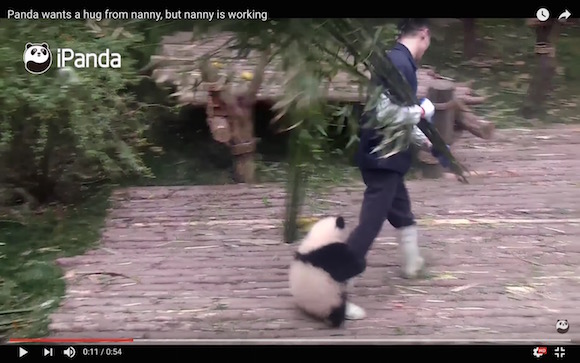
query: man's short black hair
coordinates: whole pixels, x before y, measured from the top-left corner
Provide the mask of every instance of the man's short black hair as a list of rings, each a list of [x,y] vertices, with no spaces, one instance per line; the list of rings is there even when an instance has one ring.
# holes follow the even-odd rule
[[[429,28],[429,23],[428,19],[422,18],[408,18],[402,19],[399,23],[398,28],[399,32],[399,36],[411,35],[425,28]]]

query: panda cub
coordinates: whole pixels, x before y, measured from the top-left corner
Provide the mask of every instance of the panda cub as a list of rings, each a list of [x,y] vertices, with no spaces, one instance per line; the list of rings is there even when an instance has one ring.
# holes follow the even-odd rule
[[[311,229],[301,242],[294,259],[290,266],[289,277],[290,292],[297,306],[310,316],[325,321],[335,328],[340,327],[349,316],[355,316],[351,319],[360,319],[365,311],[352,304],[348,303],[346,288],[348,280],[362,272],[360,265],[346,243],[347,234],[343,216],[323,218],[313,225]]]

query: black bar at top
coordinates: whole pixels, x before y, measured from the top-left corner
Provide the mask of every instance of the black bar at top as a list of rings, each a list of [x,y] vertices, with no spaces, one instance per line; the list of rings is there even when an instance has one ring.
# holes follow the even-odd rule
[[[242,345],[155,345],[133,344],[110,345],[100,344],[89,345],[43,344],[11,344],[0,346],[0,356],[3,362],[28,362],[41,360],[48,362],[52,359],[59,362],[68,361],[74,362],[89,361],[125,361],[137,359],[149,360],[154,358],[154,362],[177,361],[185,362],[214,361],[221,358],[236,362],[242,359],[260,360],[269,362],[288,359],[292,362],[306,361],[311,358],[317,361],[322,360],[332,362],[342,360],[358,363],[373,360],[388,362],[399,362],[415,359],[424,359],[428,361],[443,360],[447,362],[468,362],[482,358],[493,361],[524,362],[578,362],[580,357],[580,345],[547,345],[543,346],[525,345],[407,345],[278,345]],[[535,347],[546,347],[546,353],[539,358],[532,355]],[[74,347],[75,355],[71,358],[63,353],[70,347]],[[559,357],[555,354],[558,347],[564,351],[564,355]],[[52,356],[44,356],[45,349],[52,349]],[[20,358],[20,348],[25,349],[27,353]]]
[[[156,3],[135,3],[134,6],[128,5],[105,5],[101,2],[87,2],[80,6],[60,6],[53,2],[40,2],[34,6],[26,6],[16,3],[9,5],[3,4],[0,15],[6,18],[8,9],[27,11],[32,9],[39,11],[82,11],[83,9],[95,11],[103,11],[107,9],[113,11],[218,11],[242,11],[251,10],[268,12],[268,18],[378,18],[422,17],[434,18],[534,18],[539,8],[544,7],[548,9],[555,18],[566,9],[570,11],[573,17],[578,17],[580,13],[580,8],[571,1],[564,2],[555,0],[545,3],[541,1],[531,1],[519,3],[512,3],[506,2],[495,5],[488,2],[468,2],[430,1],[426,2],[400,1],[375,2],[369,1],[362,3],[347,2],[343,4],[334,3],[325,6],[304,1],[256,1],[241,3],[222,2],[217,1],[207,2],[173,2],[167,0]]]

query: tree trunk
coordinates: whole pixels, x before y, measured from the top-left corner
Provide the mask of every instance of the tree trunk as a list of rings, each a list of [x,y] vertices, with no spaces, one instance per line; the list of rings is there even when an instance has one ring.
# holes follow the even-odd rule
[[[201,68],[203,80],[211,84],[210,89],[210,99],[206,110],[211,131],[215,140],[227,144],[230,148],[234,161],[234,181],[241,183],[255,183],[255,162],[256,140],[254,133],[254,109],[258,92],[263,80],[265,69],[270,60],[270,52],[267,48],[262,54],[253,74],[253,78],[246,89],[240,93],[223,85],[218,85],[219,76],[216,68],[207,59],[203,62]],[[227,123],[223,122],[227,118]]]
[[[270,49],[263,50],[259,60],[254,70],[253,77],[246,90],[243,96],[237,98],[238,109],[239,111],[236,118],[238,122],[238,130],[233,129],[235,135],[237,134],[239,138],[239,143],[235,143],[235,136],[233,141],[232,152],[235,157],[235,177],[237,182],[252,183],[255,181],[255,162],[256,140],[254,133],[254,109],[256,102],[258,93],[264,78],[265,69],[270,61]],[[244,151],[240,154],[236,154],[236,148],[239,149],[240,145]]]
[[[549,90],[552,89],[552,82],[556,67],[555,58],[555,49],[553,45],[550,41],[550,35],[554,27],[553,21],[549,21],[535,27],[536,35],[536,53],[538,61],[538,67],[530,83],[527,95],[527,99],[521,112],[525,118],[531,118],[539,114],[542,110]]]
[[[477,40],[475,28],[476,30],[475,21],[477,19],[471,18],[462,18],[464,30],[464,57],[468,59],[474,58],[477,52],[477,47],[476,42]]]
[[[54,193],[56,185],[56,178],[51,178],[52,160],[55,147],[59,141],[57,139],[60,132],[58,127],[52,119],[48,123],[48,131],[42,157],[39,164],[39,172],[37,179],[37,184],[33,191],[34,195],[40,203],[44,203],[54,196]]]
[[[558,21],[554,21],[553,26],[553,27],[549,36],[550,38],[550,43],[554,48],[555,51],[557,49],[560,36],[561,32],[562,23]],[[558,67],[558,63],[556,55],[555,57],[555,52],[554,50],[553,65],[554,71],[554,75],[556,74],[556,70]],[[550,82],[550,87],[549,91],[553,91],[555,88],[553,82]]]
[[[234,180],[238,183],[250,183],[250,184],[255,182],[255,154],[256,153],[252,152],[235,157],[234,162],[235,167],[234,172]]]
[[[253,110],[254,102],[249,102],[243,99],[238,99],[237,104],[238,104],[237,111],[232,123],[232,141],[231,150],[234,161],[234,180],[239,183],[255,183],[255,149],[256,151],[254,132],[254,123]]]

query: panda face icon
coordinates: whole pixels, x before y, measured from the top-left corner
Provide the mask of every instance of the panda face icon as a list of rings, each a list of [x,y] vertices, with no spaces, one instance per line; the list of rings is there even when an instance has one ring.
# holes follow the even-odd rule
[[[558,333],[563,334],[569,331],[569,324],[567,320],[558,320],[556,324],[556,329]]]
[[[32,74],[39,75],[45,73],[50,67],[52,63],[52,54],[47,43],[36,44],[32,43],[27,43],[24,50],[23,59],[25,68],[28,72]]]

